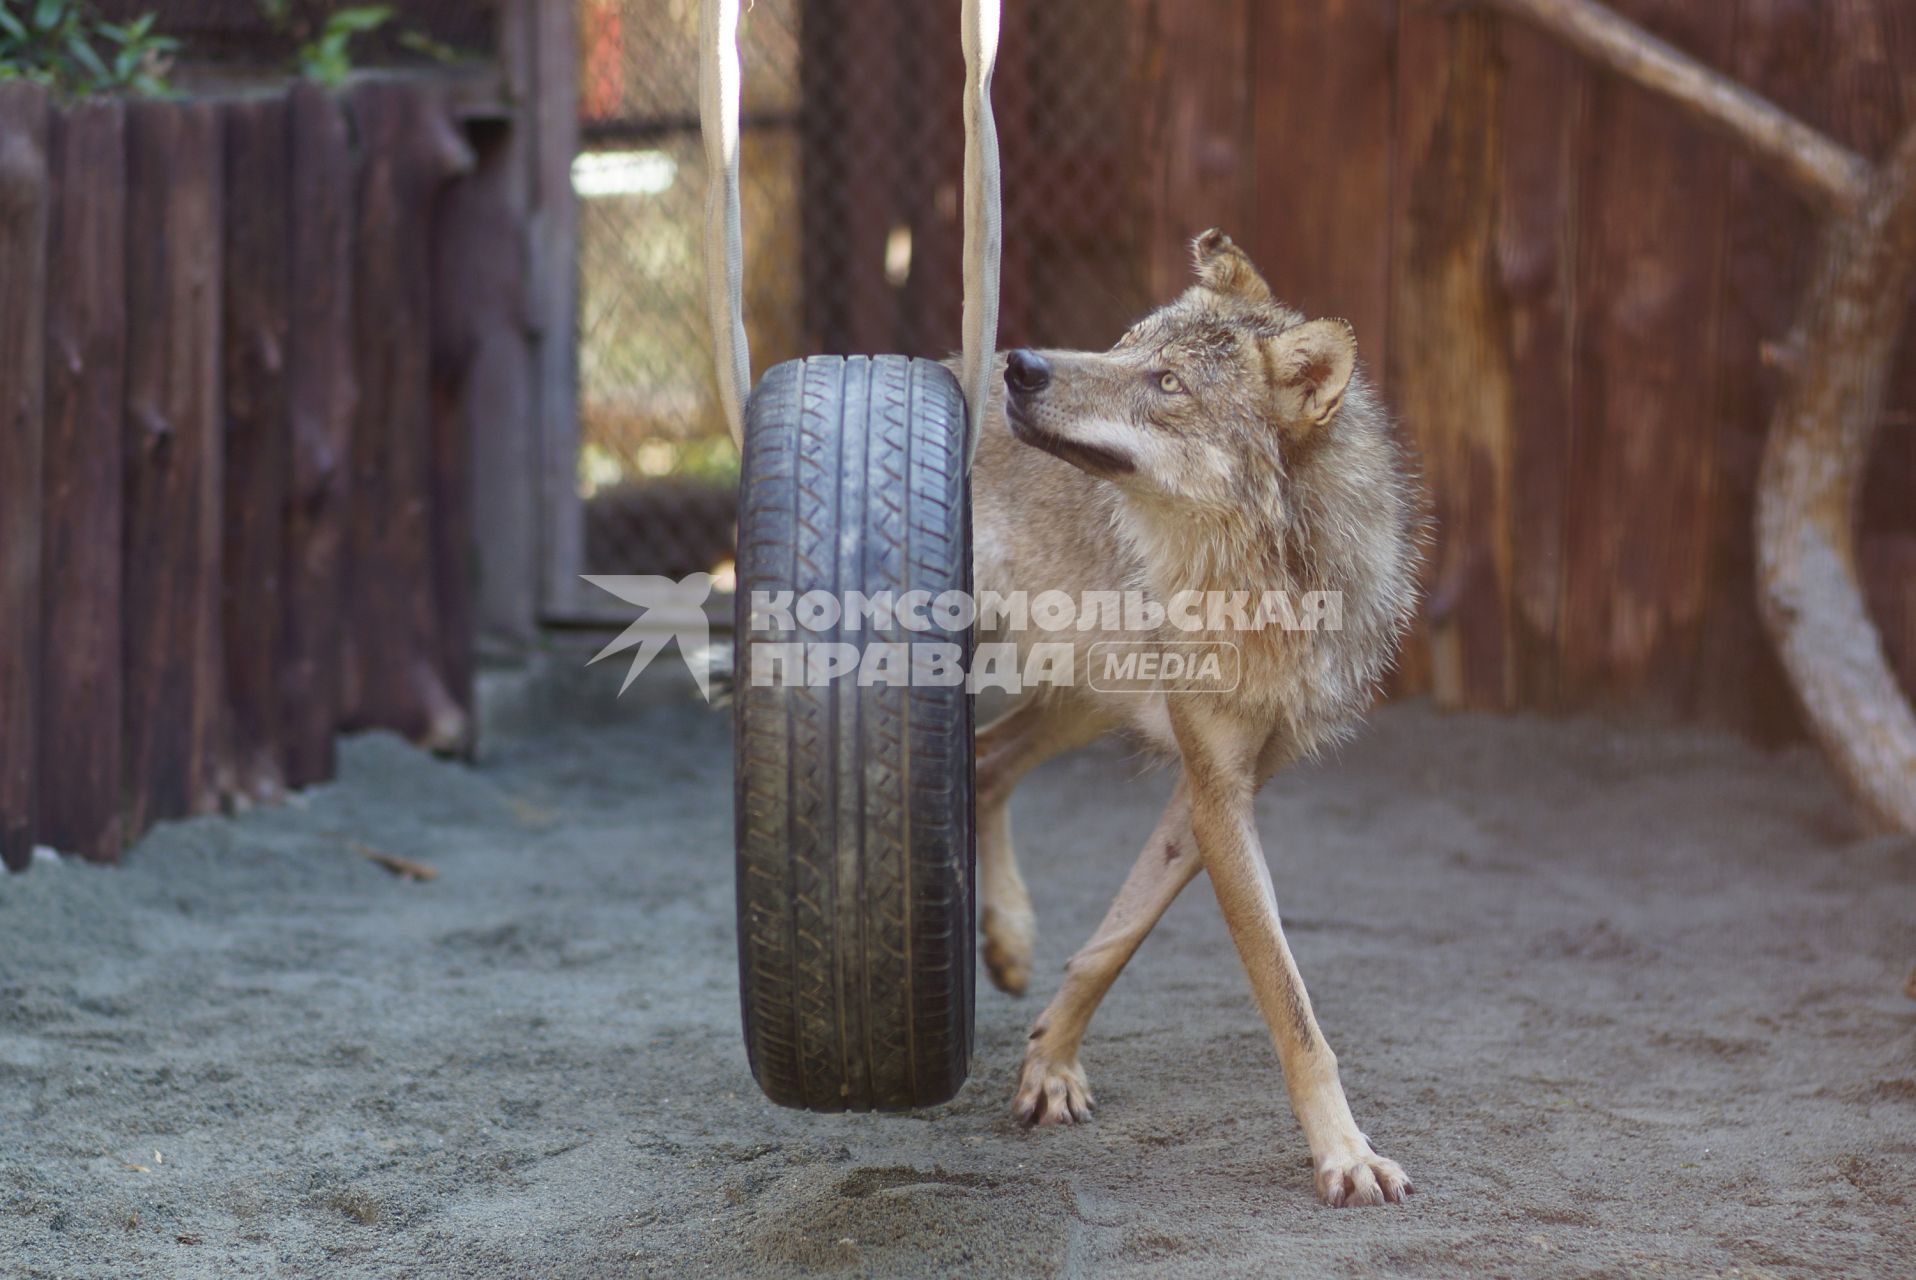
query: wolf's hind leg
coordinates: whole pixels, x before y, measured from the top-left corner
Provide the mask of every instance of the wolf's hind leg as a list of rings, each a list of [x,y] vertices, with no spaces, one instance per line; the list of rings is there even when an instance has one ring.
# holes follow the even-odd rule
[[[993,985],[1012,995],[1023,995],[1028,985],[1030,961],[1035,941],[1035,915],[1013,851],[1008,805],[1003,800],[987,806],[981,798],[977,818],[978,871],[981,903],[980,928],[984,941],[984,962]]]
[[[1036,699],[1029,699],[982,730],[976,736],[976,804],[978,872],[981,902],[980,927],[985,939],[985,964],[993,984],[1012,995],[1022,995],[1026,989],[1035,934],[1035,917],[1013,850],[1008,804],[1017,782],[1031,769],[1051,757],[1094,740],[1103,730],[1095,723]]]
[[[1013,1111],[1026,1124],[1064,1124],[1089,1119],[1093,1100],[1078,1060],[1079,1047],[1093,1014],[1117,976],[1166,909],[1200,869],[1200,856],[1190,831],[1186,784],[1182,780],[1095,934],[1066,964],[1064,985],[1032,1026]]]

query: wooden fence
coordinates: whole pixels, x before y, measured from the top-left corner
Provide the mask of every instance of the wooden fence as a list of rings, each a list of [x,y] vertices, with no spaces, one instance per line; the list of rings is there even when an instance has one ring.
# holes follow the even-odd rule
[[[1182,240],[1213,223],[1234,230],[1283,296],[1316,313],[1348,316],[1417,449],[1436,501],[1439,525],[1426,619],[1400,682],[1452,706],[1551,709],[1622,705],[1728,722],[1769,736],[1792,731],[1792,701],[1758,623],[1753,583],[1752,492],[1789,326],[1813,248],[1810,216],[1792,194],[1725,143],[1652,96],[1593,69],[1546,37],[1469,5],[1420,0],[1134,0],[1148,29],[1140,105],[1148,117],[1154,296],[1166,296],[1188,277]],[[1916,112],[1916,9],[1903,0],[1617,0],[1618,11],[1875,159]],[[1908,341],[1866,499],[1861,545],[1876,617],[1907,689],[1916,684],[1916,346]]]
[[[336,732],[385,726],[449,752],[468,745],[472,696],[467,433],[475,335],[488,318],[524,304],[509,294],[518,239],[500,239],[494,186],[444,99],[428,83],[370,80],[338,98],[312,86],[224,100],[51,102],[33,85],[0,85],[0,854],[18,869],[36,844],[107,860],[158,819],[268,801],[331,775]]]

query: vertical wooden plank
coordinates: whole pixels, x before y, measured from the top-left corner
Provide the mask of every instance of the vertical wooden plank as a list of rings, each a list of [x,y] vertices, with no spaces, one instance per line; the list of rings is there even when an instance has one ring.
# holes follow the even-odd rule
[[[543,440],[541,531],[545,548],[542,593],[547,608],[559,615],[577,611],[583,569],[584,515],[578,486],[577,337],[577,211],[570,170],[578,149],[577,52],[574,5],[536,0],[507,0],[500,20],[529,28],[529,61],[533,78],[530,99],[532,213],[530,270],[532,322],[537,336],[537,420]]]
[[[1727,179],[1729,188],[1722,296],[1714,359],[1718,374],[1714,428],[1716,480],[1712,494],[1710,564],[1696,694],[1699,714],[1772,741],[1794,733],[1796,716],[1785,677],[1760,622],[1755,595],[1754,496],[1763,443],[1780,386],[1779,370],[1764,359],[1764,349],[1782,343],[1792,325],[1815,248],[1816,220],[1798,196],[1745,156],[1732,152]],[[1827,122],[1833,50],[1818,0],[1742,0],[1730,71],[1736,78],[1803,119],[1822,126]]]
[[[0,85],[0,297],[8,301],[0,310],[0,862],[15,871],[28,865],[35,840],[37,797],[39,666],[40,655],[46,242],[49,195],[47,147],[48,110],[43,89],[18,81]]]
[[[341,717],[345,553],[349,504],[348,481],[355,392],[352,339],[351,248],[353,161],[346,115],[335,97],[312,83],[294,87],[289,99],[291,291],[287,388],[291,435],[289,489],[284,532],[285,557],[280,672],[287,784],[296,788],[330,778],[334,771],[334,741]]]
[[[1499,34],[1506,65],[1502,118],[1503,147],[1497,183],[1500,196],[1498,267],[1510,317],[1513,428],[1509,468],[1510,646],[1515,701],[1523,707],[1557,707],[1560,612],[1564,586],[1564,511],[1576,480],[1568,470],[1576,424],[1573,359],[1577,311],[1575,271],[1578,236],[1578,151],[1590,76],[1578,57],[1524,23],[1505,21]]]
[[[462,751],[469,742],[470,720],[439,673],[435,586],[430,347],[433,203],[443,184],[472,160],[437,99],[420,86],[371,81],[355,89],[349,102],[362,148],[354,252],[354,344],[359,395],[352,442],[350,545],[349,643],[344,702],[346,728],[388,727],[439,750]]]
[[[285,791],[280,673],[285,511],[291,462],[286,368],[290,304],[288,107],[283,96],[235,102],[227,108],[224,297],[225,452],[224,467],[223,617],[229,740],[235,772],[235,802],[270,803]]]
[[[1504,74],[1496,18],[1484,13],[1405,12],[1400,27],[1395,151],[1400,205],[1394,242],[1396,290],[1391,309],[1390,381],[1402,421],[1417,445],[1434,500],[1437,525],[1431,579],[1437,585],[1427,607],[1433,697],[1441,706],[1495,708],[1508,706],[1514,690],[1509,634],[1509,472],[1514,432],[1510,313],[1499,277],[1496,251]]]
[[[1252,19],[1250,0],[1218,0],[1216,4],[1196,5],[1169,0],[1133,0],[1134,21],[1139,29],[1138,103],[1141,194],[1144,201],[1146,279],[1153,304],[1175,297],[1191,282],[1190,241],[1213,225],[1250,244],[1260,243],[1251,225],[1252,185],[1250,119],[1252,88],[1250,58]]]
[[[127,108],[128,236],[123,637],[125,700],[124,790],[128,839],[137,838],[153,821],[218,808],[221,792],[224,695],[220,587],[223,452],[220,331],[224,177],[222,117],[212,104],[140,101]]]
[[[41,842],[95,860],[117,859],[122,845],[120,790],[122,715],[121,607],[125,213],[124,113],[117,101],[92,100],[56,112],[51,127],[52,186],[47,265],[42,656],[38,822]]]
[[[1388,387],[1393,219],[1394,116],[1393,92],[1398,7],[1394,0],[1326,0],[1321,4],[1254,4],[1250,12],[1252,205],[1250,223],[1240,238],[1279,297],[1311,315],[1343,316],[1354,326],[1362,365],[1394,401],[1394,388]],[[1392,694],[1422,693],[1429,685],[1429,653],[1425,632],[1419,629],[1407,639],[1389,683]]]
[[[532,183],[537,133],[529,108],[523,106],[511,116],[493,162],[498,167],[497,186],[512,222],[489,251],[516,261],[521,278],[516,349],[492,352],[492,358],[519,367],[523,400],[507,397],[496,412],[484,414],[473,423],[473,503],[489,516],[474,527],[477,574],[474,623],[481,646],[505,654],[523,654],[536,639],[540,611],[541,491],[541,419],[537,410],[539,349],[532,320],[530,241],[533,226]],[[533,80],[530,0],[502,0],[497,17],[498,58],[510,102],[527,103]]]
[[[533,411],[531,370],[526,358],[522,321],[526,304],[526,279],[523,258],[501,248],[518,242],[519,216],[515,208],[511,164],[514,153],[508,128],[489,126],[478,132],[473,174],[451,185],[439,203],[433,237],[432,345],[434,558],[439,670],[451,697],[463,707],[473,706],[474,556],[472,509],[476,503],[494,521],[502,512],[486,504],[490,495],[510,503],[516,490],[511,469],[515,450],[522,453]]]
[[[1390,367],[1387,348],[1391,247],[1393,114],[1391,96],[1397,25],[1395,0],[1325,0],[1317,4],[1259,4],[1252,11],[1254,165],[1253,222],[1242,240],[1280,297],[1309,314],[1344,317],[1355,327],[1362,363],[1377,375]]]
[[[1713,350],[1725,215],[1728,149],[1669,105],[1611,76],[1594,82],[1580,181],[1578,295],[1584,311],[1577,335],[1577,430],[1573,443],[1561,639],[1565,691],[1578,700],[1624,702],[1642,697],[1674,711],[1686,700],[1701,629],[1714,457],[1715,372],[1704,354]],[[1682,0],[1623,0],[1617,10],[1708,64],[1722,67],[1729,61],[1734,14],[1729,6],[1688,4]]]

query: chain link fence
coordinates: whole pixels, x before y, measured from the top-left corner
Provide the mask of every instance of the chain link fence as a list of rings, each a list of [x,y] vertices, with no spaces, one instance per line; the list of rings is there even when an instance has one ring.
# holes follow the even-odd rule
[[[959,0],[755,0],[741,17],[743,79],[741,179],[746,261],[745,311],[755,374],[799,354],[900,352],[943,359],[960,345],[962,141]],[[585,500],[587,570],[608,573],[726,573],[733,552],[738,458],[720,415],[704,313],[700,240],[706,182],[697,120],[698,0],[578,0],[582,150],[573,169],[580,209],[580,489]],[[1145,305],[1131,90],[1139,58],[1130,6],[1099,0],[1008,5],[994,91],[1004,168],[1004,276],[1000,345],[1107,346]]]

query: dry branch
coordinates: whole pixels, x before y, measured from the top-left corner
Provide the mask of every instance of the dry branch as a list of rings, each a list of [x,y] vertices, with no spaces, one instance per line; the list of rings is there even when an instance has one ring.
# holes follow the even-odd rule
[[[404,880],[416,882],[426,882],[436,879],[438,873],[436,868],[421,862],[373,848],[354,840],[351,844],[352,850],[361,857],[378,865]]]
[[[1867,193],[1871,166],[1862,158],[1745,87],[1707,67],[1593,0],[1484,0],[1491,7],[1534,24],[1606,68],[1676,103],[1709,125],[1732,136],[1820,208],[1845,211],[1856,206]]]
[[[1831,220],[1789,345],[1801,354],[1775,413],[1766,443],[1757,496],[1759,598],[1765,623],[1801,701],[1813,733],[1873,823],[1916,833],[1916,719],[1887,662],[1859,580],[1855,541],[1856,506],[1916,274],[1916,129],[1904,137],[1856,214]]]

